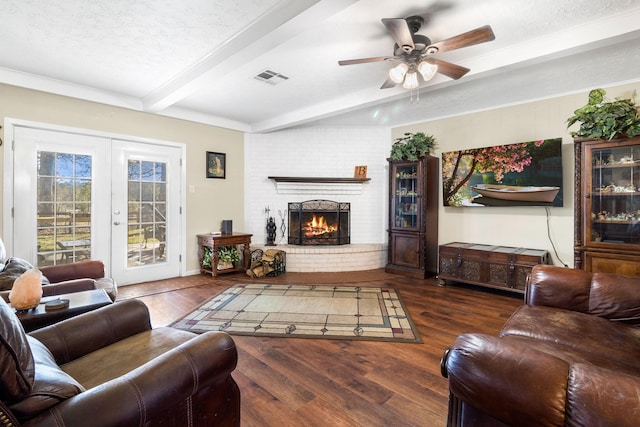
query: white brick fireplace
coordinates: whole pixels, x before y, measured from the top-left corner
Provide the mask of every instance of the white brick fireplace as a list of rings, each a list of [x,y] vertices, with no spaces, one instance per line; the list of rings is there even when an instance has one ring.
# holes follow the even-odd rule
[[[337,128],[303,128],[265,134],[246,134],[245,142],[245,232],[253,234],[252,247],[262,247],[266,240],[266,207],[277,224],[277,247],[287,252],[287,271],[353,271],[385,267],[387,256],[387,227],[388,171],[386,159],[389,154],[391,143],[390,131],[385,128],[370,127],[364,128]],[[282,219],[287,224],[286,210],[289,202],[301,202],[315,199],[323,199],[351,203],[351,244],[336,246],[301,246],[287,245],[287,234],[283,238],[281,232]],[[267,177],[308,177],[353,178],[355,166],[366,165],[368,181],[364,183],[279,183]]]

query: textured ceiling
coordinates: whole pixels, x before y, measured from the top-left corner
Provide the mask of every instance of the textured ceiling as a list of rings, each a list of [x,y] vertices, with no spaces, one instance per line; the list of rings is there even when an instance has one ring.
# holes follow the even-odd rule
[[[303,125],[375,125],[394,126],[601,86],[640,80],[640,6],[638,0],[450,0],[446,1],[328,0],[192,0],[181,2],[162,0],[118,0],[88,1],[4,0],[0,24],[0,82],[251,132],[262,132]],[[379,19],[407,16],[420,13],[428,19],[420,32],[436,42],[487,24],[492,26],[496,41],[440,54],[441,59],[471,68],[471,72],[457,82],[439,75],[419,90],[420,103],[410,102],[412,93],[399,87],[379,90],[392,64],[383,62],[339,67],[337,60],[391,55],[394,43]],[[252,78],[267,68],[290,77],[276,86]]]

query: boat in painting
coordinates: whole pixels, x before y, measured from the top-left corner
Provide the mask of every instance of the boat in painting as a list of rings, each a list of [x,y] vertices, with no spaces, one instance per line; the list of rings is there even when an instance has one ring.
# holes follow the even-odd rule
[[[486,197],[500,200],[526,202],[531,202],[552,203],[559,191],[561,187],[539,186],[516,186],[492,184],[479,184],[471,189],[484,197]]]

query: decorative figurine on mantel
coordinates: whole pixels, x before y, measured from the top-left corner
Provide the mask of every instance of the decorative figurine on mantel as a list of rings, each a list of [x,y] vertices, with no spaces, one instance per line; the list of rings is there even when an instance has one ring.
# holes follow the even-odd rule
[[[267,232],[267,241],[266,246],[275,246],[276,233],[277,227],[273,217],[269,217],[266,228]]]

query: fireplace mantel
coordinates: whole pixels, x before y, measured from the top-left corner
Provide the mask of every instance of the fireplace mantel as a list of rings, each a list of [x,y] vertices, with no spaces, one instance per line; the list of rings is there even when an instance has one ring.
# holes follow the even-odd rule
[[[369,178],[347,178],[325,177],[292,177],[272,176],[267,177],[277,182],[285,182],[308,183],[363,183],[371,180]]]
[[[362,191],[362,185],[370,180],[370,178],[355,178],[323,177],[297,177],[269,176],[268,178],[275,181],[278,194],[360,194]]]

